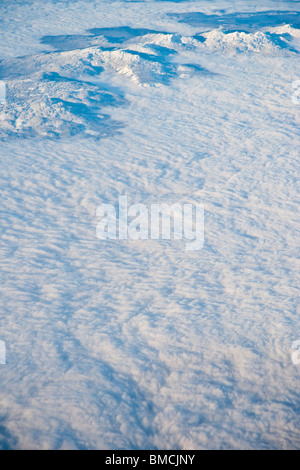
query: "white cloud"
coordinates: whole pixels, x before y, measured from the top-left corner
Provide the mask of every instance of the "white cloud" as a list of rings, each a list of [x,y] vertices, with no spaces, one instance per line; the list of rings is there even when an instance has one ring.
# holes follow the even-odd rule
[[[291,102],[292,83],[300,77],[297,53],[265,53],[264,47],[256,53],[221,54],[194,40],[177,42],[178,38],[193,38],[196,30],[169,17],[165,13],[229,8],[224,1],[184,4],[126,2],[125,6],[90,2],[50,2],[36,3],[4,8],[6,43],[1,42],[4,60],[1,65],[9,79],[14,95],[2,123],[6,140],[1,145],[1,307],[0,339],[6,342],[7,361],[0,369],[0,447],[25,449],[68,448],[136,449],[245,448],[299,448],[298,367],[291,362],[291,344],[299,339],[297,240],[297,173],[299,108]],[[130,204],[172,203],[189,200],[205,205],[205,245],[201,251],[187,252],[179,241],[131,240],[99,240],[96,236],[96,208],[102,203],[115,204],[126,193]],[[119,26],[121,8],[123,24],[171,32],[169,37],[135,38],[101,55],[99,45],[45,54],[36,39],[46,35],[84,35],[89,28]],[[96,141],[68,131],[76,121],[71,110],[50,106],[50,96],[91,106],[95,90],[101,97],[106,92],[117,102],[108,108],[106,126],[117,121],[125,125],[119,133]],[[148,49],[154,45],[177,49],[170,61],[153,63],[127,51],[135,46]],[[171,63],[175,65],[175,77],[163,87],[138,86],[152,73],[166,74]],[[79,93],[75,82],[46,80],[43,74],[54,73],[87,82]],[[35,138],[11,139],[7,126],[22,137],[28,122],[35,130]],[[42,139],[48,125],[59,122],[57,140]],[[93,130],[91,117],[78,114],[78,121],[86,131]],[[91,75],[90,65],[105,67],[101,75]],[[229,9],[243,11],[248,2],[235,2]],[[265,8],[281,8],[282,3],[265,1]],[[15,18],[23,18],[19,29],[15,29]],[[187,74],[186,66],[194,65],[193,73]],[[102,114],[101,98],[97,101]]]

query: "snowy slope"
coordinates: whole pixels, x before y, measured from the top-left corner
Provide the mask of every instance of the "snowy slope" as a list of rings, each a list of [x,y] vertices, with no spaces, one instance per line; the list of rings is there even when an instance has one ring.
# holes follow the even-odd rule
[[[299,105],[292,84],[299,79],[299,15],[296,2],[265,1],[256,4],[246,1],[137,2],[4,0],[1,4],[0,79],[6,83],[6,102],[0,106],[1,288],[0,340],[6,343],[6,364],[0,364],[0,448],[35,449],[106,449],[299,448],[299,366],[291,362],[292,342],[300,339],[299,304]],[[205,204],[205,243],[202,250],[188,253],[180,240],[99,240],[96,236],[96,207],[103,202],[117,204],[119,196],[127,194],[130,203],[191,202]]]

